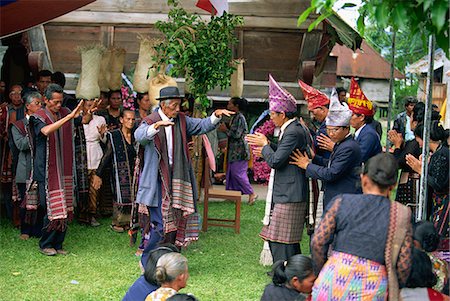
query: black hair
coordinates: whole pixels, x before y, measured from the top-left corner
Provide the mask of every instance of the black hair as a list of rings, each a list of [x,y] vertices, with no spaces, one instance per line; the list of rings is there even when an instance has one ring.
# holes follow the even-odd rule
[[[112,94],[117,93],[119,93],[121,98],[122,98],[122,95],[121,90],[112,90],[110,91],[109,91],[107,95],[108,95],[108,100],[111,98]]]
[[[58,93],[63,94],[64,91],[63,91],[62,87],[57,84],[56,84],[53,83],[48,85],[44,93],[44,94],[47,99],[47,100],[51,100],[53,96],[53,93]]]
[[[190,294],[178,293],[172,296],[165,300],[170,301],[198,301],[198,299],[194,296]]]
[[[293,277],[297,277],[301,281],[306,278],[313,274],[312,261],[309,257],[299,254],[291,257],[286,261],[280,260],[274,263],[272,267],[272,271],[268,274],[273,277],[272,278],[273,283],[278,286],[282,285],[289,282]]]
[[[340,92],[344,92],[347,93],[347,90],[345,88],[341,87],[337,87],[336,90],[336,91],[339,96]]]
[[[64,73],[63,73],[59,71],[55,71],[51,76],[51,81],[59,85],[60,85],[63,89],[66,83],[66,79]]]
[[[416,103],[413,110],[413,117],[412,115],[413,121],[422,122],[423,122],[425,114],[425,104],[422,102]],[[405,105],[406,107],[406,104]]]
[[[369,159],[364,165],[362,174],[366,175],[367,174],[372,181],[381,189],[385,190],[391,186],[396,184],[397,180],[398,163],[393,155],[386,153],[380,153]]]
[[[412,253],[412,261],[410,274],[406,282],[406,288],[432,288],[437,282],[437,278],[432,269],[432,264],[430,259],[428,255],[424,252],[417,249],[413,248]]]
[[[22,99],[24,99],[26,95],[27,94],[33,92],[38,92],[38,90],[36,88],[30,87],[25,86],[22,90],[21,95]]]
[[[143,99],[147,94],[148,96],[148,93],[143,93],[137,92],[136,95],[136,100],[139,101]]]
[[[120,112],[119,117],[122,118],[124,117],[124,113],[127,112],[131,112],[135,114],[137,113],[133,110],[127,108],[123,108],[119,110],[121,111]]]
[[[437,250],[440,241],[440,237],[437,231],[432,222],[428,221],[419,221],[413,225],[413,238],[418,241],[422,249],[427,252],[433,252]]]
[[[418,102],[417,98],[413,96],[407,96],[403,98],[403,101],[405,108],[408,104],[413,103],[417,104]]]
[[[365,115],[365,118],[364,119],[366,124],[371,124],[374,120],[373,115]]]
[[[164,255],[165,254],[172,252],[179,252],[178,248],[175,246],[171,244],[164,244],[157,248],[151,251],[150,251],[144,271],[144,276],[145,280],[151,284],[159,286],[157,281],[155,277],[155,272],[157,263],[160,257]]]
[[[52,76],[52,72],[48,70],[44,70],[46,69],[39,71],[37,75],[37,78],[39,81],[40,77],[50,77]]]
[[[294,112],[285,112],[285,114],[286,118],[291,119],[297,117],[297,113],[296,111]]]
[[[449,132],[443,128],[440,124],[438,120],[434,120],[432,119],[430,130],[430,139],[433,141],[440,141],[443,145],[448,145],[447,140],[449,136]],[[414,135],[417,137],[423,138],[424,127],[424,123],[419,123],[414,130]]]
[[[246,111],[248,106],[248,102],[245,98],[237,97],[233,97],[230,99],[233,104],[238,107],[240,111]]]

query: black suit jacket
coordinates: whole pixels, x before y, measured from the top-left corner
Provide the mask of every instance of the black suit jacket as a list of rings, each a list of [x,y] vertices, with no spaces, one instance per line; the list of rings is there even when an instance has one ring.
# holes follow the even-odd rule
[[[264,146],[262,150],[262,156],[271,168],[275,169],[274,183],[272,201],[274,203],[289,203],[304,202],[308,200],[308,183],[305,175],[305,171],[294,165],[289,164],[290,156],[296,148],[302,151],[308,150],[307,139],[307,134],[297,119],[287,126],[281,138],[277,144],[272,144]]]

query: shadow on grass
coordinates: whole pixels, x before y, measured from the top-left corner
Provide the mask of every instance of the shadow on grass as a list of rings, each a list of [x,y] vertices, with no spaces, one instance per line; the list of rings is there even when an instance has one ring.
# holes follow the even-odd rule
[[[75,222],[69,225],[64,247],[71,252],[68,256],[46,257],[38,252],[38,239],[33,238],[27,241],[19,240],[19,230],[13,228],[7,220],[1,220],[0,240],[1,244],[0,255],[0,300],[84,300],[121,300],[126,291],[139,275],[138,258],[133,255],[138,246],[130,247],[128,235],[111,232],[109,228],[110,219],[101,219],[101,227],[93,228],[81,225]],[[232,228],[210,227],[206,233],[201,233],[199,241],[190,245],[188,249],[183,251],[189,262],[190,279],[186,288],[181,291],[192,293],[201,300],[259,300],[265,286],[270,280],[266,273],[270,268],[259,265],[259,257],[263,242],[258,236],[261,226],[261,220],[264,214],[264,202],[258,200],[253,207],[243,203],[241,213],[241,234],[237,235]],[[210,204],[210,215],[217,217],[232,217],[234,213],[234,204],[226,202],[218,202]],[[302,246],[303,252],[308,253],[309,238],[305,234]],[[202,214],[202,203],[198,207]]]

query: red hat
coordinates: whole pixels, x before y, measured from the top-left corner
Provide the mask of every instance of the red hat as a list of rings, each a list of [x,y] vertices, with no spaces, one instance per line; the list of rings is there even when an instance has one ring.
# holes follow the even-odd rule
[[[323,93],[300,80],[298,82],[302,90],[304,96],[308,103],[308,110],[310,111],[318,107],[328,105],[330,102],[329,98]]]
[[[366,116],[372,116],[374,115],[374,111],[372,102],[369,100],[367,98],[362,91],[359,86],[357,82],[352,77],[351,81],[350,90],[350,96],[347,101],[349,107],[352,111],[353,113],[358,114],[362,114]]]

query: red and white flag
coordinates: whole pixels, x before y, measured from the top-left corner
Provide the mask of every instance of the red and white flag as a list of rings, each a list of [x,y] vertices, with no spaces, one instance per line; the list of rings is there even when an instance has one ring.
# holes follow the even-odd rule
[[[208,12],[218,16],[222,16],[224,12],[228,13],[229,9],[228,4],[228,0],[198,0],[196,6]]]

